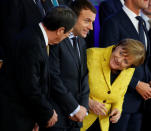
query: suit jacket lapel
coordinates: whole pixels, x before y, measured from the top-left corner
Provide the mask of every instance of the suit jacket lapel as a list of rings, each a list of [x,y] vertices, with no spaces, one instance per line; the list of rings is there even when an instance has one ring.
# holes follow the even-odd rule
[[[121,9],[123,5],[122,4],[120,0],[112,0],[114,3],[116,9]]]
[[[139,39],[138,33],[133,24],[127,15],[122,8],[121,13],[121,14],[119,18],[121,21],[121,25],[124,26],[122,27],[126,29],[124,30],[129,33],[129,37],[130,35],[134,36],[135,34],[135,38]],[[127,17],[126,19],[124,18]],[[128,24],[125,24],[126,23]]]
[[[70,41],[69,38],[66,38],[65,41],[65,43],[67,47],[68,48],[70,53],[71,53],[71,55],[73,58],[74,62],[76,65],[76,66],[78,69],[79,71],[79,63],[77,58],[75,54],[74,55],[74,51]]]
[[[80,67],[81,71],[81,75],[83,72],[83,68],[84,62],[83,64],[85,57],[84,59],[84,54],[85,54],[83,49],[82,46],[82,42],[80,38],[78,38],[78,43],[80,55],[80,61],[81,67],[80,65],[81,69]],[[80,43],[81,43],[81,44],[80,45]]]

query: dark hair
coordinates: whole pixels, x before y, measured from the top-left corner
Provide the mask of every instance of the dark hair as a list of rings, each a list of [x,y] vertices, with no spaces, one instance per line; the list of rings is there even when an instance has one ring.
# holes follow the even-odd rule
[[[75,24],[77,20],[77,16],[76,15],[69,7],[65,6],[58,6],[56,7],[52,7],[47,13],[43,20],[43,23],[45,27],[49,30],[53,30],[52,31],[59,29],[60,27],[64,27],[65,29],[64,33],[68,32]]]
[[[78,17],[80,14],[81,10],[85,9],[86,10],[90,10],[94,13],[96,14],[96,12],[97,12],[95,7],[94,7],[90,1],[86,0],[76,0],[72,2],[70,6],[70,7],[76,14]]]

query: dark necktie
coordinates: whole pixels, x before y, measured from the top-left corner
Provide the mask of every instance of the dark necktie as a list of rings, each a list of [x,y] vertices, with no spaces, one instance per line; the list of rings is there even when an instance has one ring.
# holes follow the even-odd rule
[[[42,15],[43,18],[45,15],[43,6],[41,2],[41,0],[35,0],[35,2],[37,6],[38,7],[40,12]]]
[[[146,48],[145,41],[145,36],[144,35],[146,26],[145,22],[142,17],[138,16],[135,18],[139,21],[138,25],[139,35],[139,39],[145,46]]]
[[[57,0],[52,0],[53,6],[59,6]]]
[[[76,37],[74,37],[72,38],[73,42],[73,46],[74,52],[76,56],[78,59],[79,65],[80,63],[80,58],[78,48],[78,42]]]

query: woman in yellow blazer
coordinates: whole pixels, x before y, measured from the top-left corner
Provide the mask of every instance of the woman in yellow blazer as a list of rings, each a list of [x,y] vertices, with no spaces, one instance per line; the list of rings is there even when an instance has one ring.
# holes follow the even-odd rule
[[[99,120],[101,131],[108,131],[109,127],[109,121],[113,123],[115,123],[119,120],[122,109],[123,99],[130,81],[133,75],[135,68],[129,68],[131,67],[135,67],[143,63],[145,58],[145,51],[144,47],[142,43],[136,40],[130,39],[125,39],[115,46],[111,46],[107,48],[91,48],[87,50],[87,61],[89,73],[89,85],[90,89],[89,104],[90,110],[88,116],[85,117],[83,123],[83,128],[81,128],[81,131],[86,131],[94,123],[97,118],[99,118]]]

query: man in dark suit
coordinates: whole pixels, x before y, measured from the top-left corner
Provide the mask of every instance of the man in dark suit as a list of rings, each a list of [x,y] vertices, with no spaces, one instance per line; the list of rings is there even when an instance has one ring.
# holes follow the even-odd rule
[[[1,114],[0,130],[5,131],[13,130],[16,131],[31,131],[33,128],[36,121],[40,127],[48,127],[52,126],[56,123],[57,119],[57,115],[55,110],[51,104],[48,98],[50,94],[51,89],[49,86],[49,68],[48,57],[46,49],[46,45],[50,44],[51,45],[58,43],[68,36],[70,31],[76,22],[77,18],[75,13],[68,7],[63,6],[61,7],[52,8],[48,13],[41,23],[34,25],[33,27],[27,28],[21,33],[17,37],[10,49],[11,49],[8,57],[7,74],[7,82],[3,91],[3,94],[7,100],[4,106],[6,106],[5,110]]]
[[[51,102],[58,115],[58,121],[54,127],[46,129],[40,129],[40,131],[79,131],[82,125],[81,121],[82,122],[87,113],[88,107],[88,99],[89,93],[87,64],[86,59],[86,44],[83,38],[85,38],[86,37],[89,30],[93,29],[92,24],[95,19],[96,14],[96,10],[90,2],[86,0],[77,0],[71,4],[71,9],[76,12],[78,18],[77,22],[74,27],[72,32],[69,36],[69,37],[62,41],[59,47],[58,45],[51,46],[50,51],[49,62],[51,63],[49,68],[51,76],[52,90],[50,94],[51,98]]]
[[[144,105],[143,116],[142,127],[141,131],[148,131],[150,128],[150,123],[149,119],[151,118],[151,99],[147,100],[146,100]],[[151,0],[149,0],[149,4],[148,8],[142,10],[142,14],[141,14],[146,23],[148,31],[149,31],[149,38],[151,43]],[[151,71],[151,61],[149,61],[149,66]],[[150,81],[150,85],[151,87],[151,83]]]
[[[0,72],[0,78],[1,76],[0,82],[1,84],[1,82],[5,84],[4,79],[6,72],[7,54],[9,53],[9,49],[10,45],[13,41],[17,34],[18,34],[27,27],[32,25],[36,23],[41,21],[43,17],[45,11],[41,12],[38,7],[34,0],[1,0],[0,8],[1,20],[0,22],[1,26],[1,41],[0,46],[1,50],[0,55],[0,60],[3,60],[3,64],[2,68]],[[0,84],[1,87],[4,85]]]
[[[0,52],[0,59],[3,63],[1,68],[0,71],[0,108],[1,106],[0,112],[1,120],[3,123],[5,117],[3,117],[1,116],[6,113],[2,113],[4,110],[5,112],[5,106],[3,109],[2,107],[8,102],[3,102],[6,100],[3,95],[3,91],[5,88],[4,86],[6,85],[7,81],[5,81],[6,79],[7,65],[9,49],[17,34],[18,34],[25,29],[25,28],[34,24],[41,21],[43,16],[40,11],[34,0],[1,0],[0,9],[1,19],[0,23],[1,27],[1,33]],[[4,126],[3,125],[1,122],[2,126],[1,125],[0,127]],[[8,108],[7,105],[6,106],[6,108]]]
[[[145,27],[143,26],[142,25],[143,29],[138,28],[143,24],[139,23],[144,21],[140,21],[137,19],[140,14],[140,10],[148,7],[148,2],[150,1],[139,0],[135,0],[135,2],[132,0],[125,0],[125,6],[123,6],[123,9],[119,11],[114,15],[110,17],[104,22],[101,34],[101,41],[100,46],[104,46],[103,47],[111,45],[116,44],[121,40],[127,38],[131,38],[142,41],[144,43],[147,53],[145,63],[139,67],[137,67],[134,74],[129,86],[126,94],[125,97],[123,105],[123,111],[120,119],[118,123],[116,124],[111,124],[111,126],[110,130],[113,131],[140,131],[142,121],[142,117],[143,99],[148,100],[151,96],[151,89],[149,83],[148,83],[150,79],[150,72],[148,68],[148,62],[150,58],[150,44],[148,38],[147,32]],[[142,35],[140,35],[142,30],[143,31]],[[140,8],[135,8],[138,7]]]

